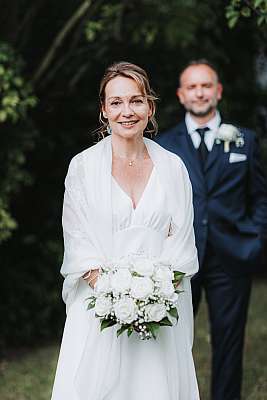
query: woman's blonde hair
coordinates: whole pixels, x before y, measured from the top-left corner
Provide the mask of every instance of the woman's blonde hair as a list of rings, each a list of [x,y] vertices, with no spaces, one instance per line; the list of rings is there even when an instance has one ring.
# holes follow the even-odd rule
[[[151,129],[146,129],[145,133],[156,134],[158,130],[158,125],[155,118],[155,114],[156,106],[155,102],[158,98],[153,90],[150,86],[149,80],[146,72],[140,67],[134,64],[127,62],[116,62],[109,66],[106,70],[102,79],[100,83],[99,98],[100,102],[100,111],[99,120],[101,125],[98,131],[104,137],[107,133],[108,124],[108,120],[103,116],[102,109],[105,103],[105,88],[109,81],[119,76],[129,78],[134,80],[137,84],[141,92],[147,99],[152,112],[149,122],[151,123],[152,127]]]

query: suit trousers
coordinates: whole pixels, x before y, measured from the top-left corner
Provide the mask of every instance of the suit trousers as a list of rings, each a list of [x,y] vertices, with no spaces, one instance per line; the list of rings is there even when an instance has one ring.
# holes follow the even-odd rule
[[[211,400],[241,400],[242,364],[245,330],[252,280],[251,275],[243,275],[238,277],[234,277],[229,274],[223,264],[223,260],[218,258],[211,244],[208,244],[206,249],[204,262],[198,273],[191,279],[194,313],[196,314],[198,310],[202,295],[204,290],[208,308],[210,327],[212,351],[212,365]]]

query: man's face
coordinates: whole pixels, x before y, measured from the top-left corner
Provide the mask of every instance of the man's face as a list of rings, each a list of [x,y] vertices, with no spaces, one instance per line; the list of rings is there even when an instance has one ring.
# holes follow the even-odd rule
[[[180,86],[177,90],[177,95],[180,101],[188,112],[197,117],[205,117],[213,114],[218,102],[222,96],[222,86],[218,81],[217,74],[208,66],[204,64],[193,65],[186,68],[183,72],[180,79]]]

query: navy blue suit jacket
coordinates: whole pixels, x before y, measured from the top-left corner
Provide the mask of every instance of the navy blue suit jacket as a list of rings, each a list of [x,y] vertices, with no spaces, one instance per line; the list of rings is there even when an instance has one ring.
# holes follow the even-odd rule
[[[199,257],[200,267],[203,262],[206,247],[208,242],[212,244],[224,267],[230,274],[237,275],[249,272],[256,268],[260,260],[264,239],[267,233],[267,190],[265,178],[259,160],[259,150],[255,134],[247,129],[239,128],[244,138],[244,147],[236,147],[235,143],[231,143],[229,153],[224,152],[224,145],[215,143],[209,155],[203,172],[198,153],[193,144],[184,121],[173,128],[157,136],[155,140],[165,148],[181,157],[188,170],[193,190],[194,214],[194,223],[196,242]],[[246,155],[246,160],[230,163],[229,156],[231,152]]]

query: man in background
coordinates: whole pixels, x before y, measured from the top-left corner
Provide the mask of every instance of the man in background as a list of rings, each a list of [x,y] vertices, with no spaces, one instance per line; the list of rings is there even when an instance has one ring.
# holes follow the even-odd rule
[[[177,95],[186,112],[185,119],[172,129],[158,136],[155,140],[162,146],[180,156],[188,169],[193,189],[193,197],[195,217],[194,226],[200,266],[200,271],[191,279],[194,311],[197,314],[203,290],[207,300],[210,324],[212,351],[212,371],[211,394],[212,400],[241,400],[242,360],[246,320],[251,289],[252,273],[259,265],[263,248],[263,240],[267,233],[267,188],[259,159],[259,150],[255,134],[247,129],[228,124],[224,125],[216,104],[221,100],[223,89],[216,70],[207,60],[197,60],[188,64],[181,73]]]

